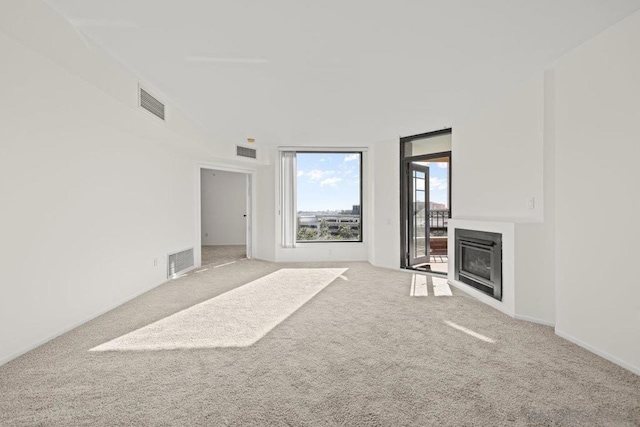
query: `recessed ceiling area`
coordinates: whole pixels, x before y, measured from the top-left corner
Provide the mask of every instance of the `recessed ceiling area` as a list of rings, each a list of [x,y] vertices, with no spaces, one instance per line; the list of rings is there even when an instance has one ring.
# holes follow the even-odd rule
[[[205,127],[215,140],[236,143],[255,136],[257,145],[361,145],[444,128],[552,64],[555,59],[640,8],[640,0],[512,0],[318,1],[275,0],[270,2],[203,0],[169,1],[145,0],[51,0],[47,1],[80,30],[166,96],[169,106],[176,105]]]

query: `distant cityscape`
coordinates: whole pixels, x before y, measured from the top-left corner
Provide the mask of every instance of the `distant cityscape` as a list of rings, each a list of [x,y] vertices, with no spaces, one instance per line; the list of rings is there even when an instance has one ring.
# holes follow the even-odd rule
[[[447,208],[446,204],[434,202],[429,201],[429,209],[432,210],[447,210]]]
[[[361,231],[361,212],[360,205],[353,205],[351,210],[313,211],[299,211],[297,215],[297,241],[318,241],[329,240],[352,241],[360,241]]]
[[[360,241],[361,231],[361,210],[360,205],[353,205],[351,210],[298,211],[297,216],[297,241],[318,241],[329,240],[352,241]],[[446,204],[434,202],[429,202],[429,211],[440,211],[440,215],[430,216],[431,227],[436,228],[446,227],[446,223],[448,219],[448,212]],[[417,202],[416,206],[418,214],[419,227],[424,227],[425,217],[424,206],[425,208],[425,202]]]

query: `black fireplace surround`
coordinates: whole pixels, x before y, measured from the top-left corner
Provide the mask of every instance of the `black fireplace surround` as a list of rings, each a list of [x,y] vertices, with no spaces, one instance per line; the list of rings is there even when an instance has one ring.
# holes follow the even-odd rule
[[[500,301],[502,300],[502,235],[498,233],[461,229],[455,229],[455,280],[467,284]]]

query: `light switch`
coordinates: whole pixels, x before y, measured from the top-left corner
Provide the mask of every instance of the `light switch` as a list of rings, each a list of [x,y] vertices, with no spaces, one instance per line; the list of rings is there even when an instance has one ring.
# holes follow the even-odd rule
[[[535,198],[531,197],[533,198],[528,199],[527,204],[528,209],[532,210],[535,209]]]

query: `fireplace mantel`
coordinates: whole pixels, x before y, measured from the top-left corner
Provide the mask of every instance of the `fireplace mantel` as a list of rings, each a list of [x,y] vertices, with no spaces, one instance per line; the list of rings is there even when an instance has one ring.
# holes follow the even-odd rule
[[[549,293],[549,287],[553,286],[548,275],[554,272],[544,271],[545,263],[539,259],[545,252],[544,232],[541,232],[543,224],[520,219],[469,219],[451,218],[448,224],[448,256],[449,260],[448,283],[500,311],[512,317],[553,326],[555,320],[550,313],[549,306],[555,306],[555,295]],[[455,229],[464,229],[498,233],[502,234],[502,301],[497,300],[462,282],[455,280]]]
[[[483,302],[515,318],[515,310],[514,267],[515,263],[514,254],[514,233],[515,224],[512,222],[450,219],[448,225],[448,246],[449,250],[448,257],[448,270],[449,283],[454,286],[473,296]],[[499,301],[483,293],[464,283],[454,279],[455,275],[455,229],[464,229],[498,233],[502,235],[502,301]]]

